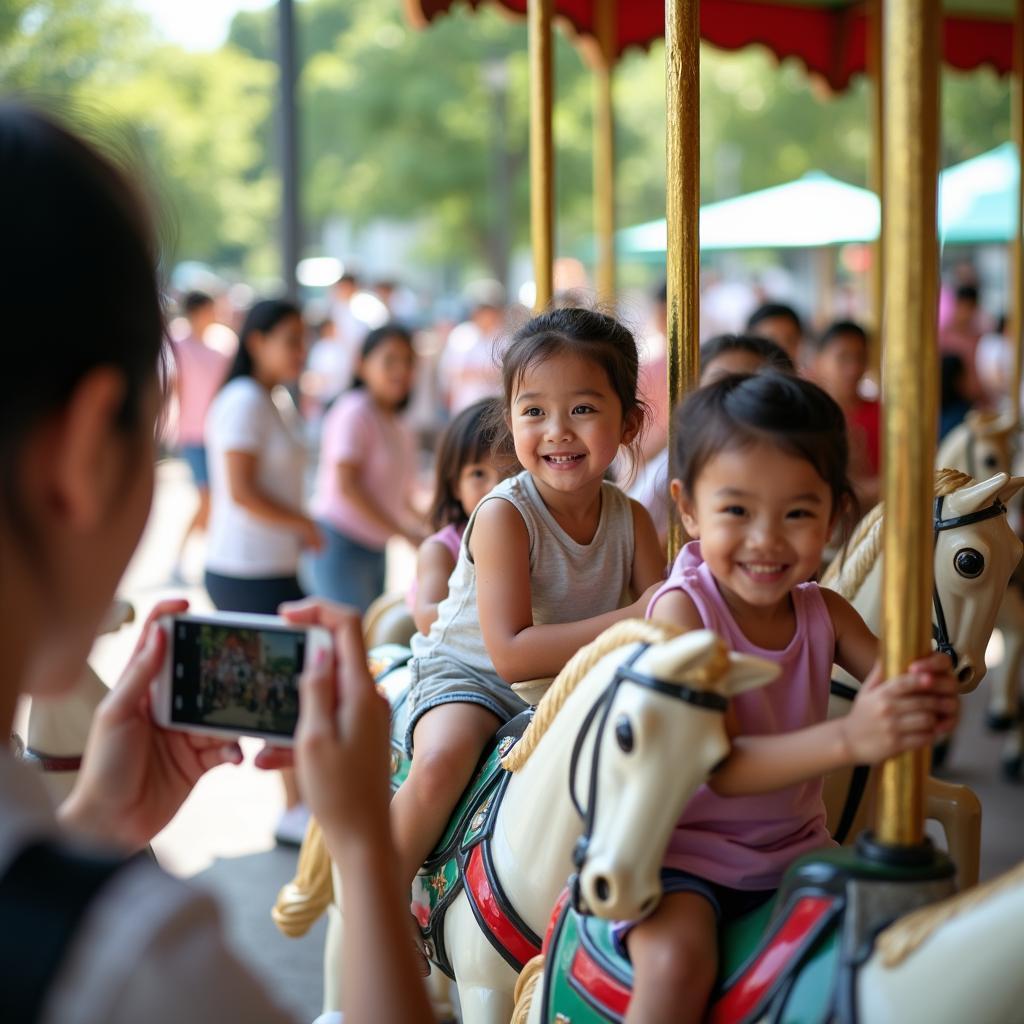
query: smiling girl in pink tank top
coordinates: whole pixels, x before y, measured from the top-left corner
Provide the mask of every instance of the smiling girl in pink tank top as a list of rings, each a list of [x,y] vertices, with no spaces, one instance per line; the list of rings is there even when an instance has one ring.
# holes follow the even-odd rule
[[[773,684],[733,697],[727,719],[733,752],[684,809],[666,853],[662,902],[649,918],[625,928],[625,942],[636,973],[626,1024],[676,1024],[702,1020],[717,972],[717,927],[769,898],[794,858],[830,843],[820,791],[822,775],[839,767],[875,763],[906,750],[922,747],[953,728],[957,715],[956,684],[948,657],[936,654],[912,664],[907,675],[883,681],[877,666],[878,642],[855,610],[838,595],[812,582],[837,521],[852,509],[844,414],[821,388],[793,376],[770,372],[753,375],[730,375],[693,393],[676,412],[673,495],[687,533],[695,539],[679,555],[668,579],[651,600],[647,615],[686,629],[711,628],[733,649],[776,661],[782,671]],[[827,707],[833,662],[865,682],[846,717],[828,722]]]

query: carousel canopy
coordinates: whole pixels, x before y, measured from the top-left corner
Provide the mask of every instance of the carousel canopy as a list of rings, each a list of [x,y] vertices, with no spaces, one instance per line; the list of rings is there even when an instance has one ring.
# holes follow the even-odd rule
[[[846,88],[853,74],[866,69],[868,28],[867,2],[855,0],[700,0],[700,29],[703,40],[729,51],[756,44],[766,46],[778,58],[795,57],[837,91]],[[944,0],[943,51],[946,63],[964,71],[987,65],[1004,74],[1012,69],[1012,21],[1014,0]],[[645,46],[664,36],[665,0],[618,0],[616,52],[618,56],[631,47]],[[408,17],[414,24],[423,25],[460,3],[476,8],[489,1],[518,14],[526,13],[528,0],[405,0]],[[554,0],[555,12],[579,35],[594,37],[595,0]]]

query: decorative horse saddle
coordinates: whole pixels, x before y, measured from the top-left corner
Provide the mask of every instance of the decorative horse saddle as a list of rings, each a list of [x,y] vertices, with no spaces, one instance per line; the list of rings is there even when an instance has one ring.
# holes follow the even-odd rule
[[[848,854],[838,850],[824,859],[807,859],[792,868],[777,898],[730,924],[721,934],[719,982],[708,1011],[709,1024],[751,1024],[766,1021],[794,1024],[829,1021],[853,1021],[853,975],[857,959],[855,950],[848,956],[840,954],[847,938],[838,928],[847,904],[847,886],[853,881]],[[633,967],[612,934],[612,923],[574,911],[567,889],[556,907],[544,942],[545,972],[535,998],[541,998],[541,1024],[620,1024],[625,1019],[633,984]]]
[[[533,714],[529,709],[503,726],[482,756],[481,763],[449,821],[446,831],[413,882],[412,911],[420,926],[429,958],[450,977],[455,978],[445,941],[444,924],[446,911],[464,887],[482,931],[496,949],[516,971],[540,951],[541,941],[519,917],[506,898],[494,873],[489,846],[495,818],[510,775],[501,768],[501,760],[522,735]],[[404,747],[409,712],[407,675],[395,671],[409,662],[411,655],[405,648],[376,648],[370,657],[381,658],[380,664],[374,661],[377,682],[392,703],[391,754],[391,786],[394,793],[408,776],[410,762]]]

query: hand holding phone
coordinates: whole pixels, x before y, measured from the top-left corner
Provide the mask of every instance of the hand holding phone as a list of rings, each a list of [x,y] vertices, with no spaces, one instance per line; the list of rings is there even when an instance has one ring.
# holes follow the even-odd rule
[[[299,714],[299,678],[308,665],[314,665],[321,651],[330,653],[332,642],[329,632],[321,627],[291,625],[279,617],[215,612],[208,615],[179,615],[159,620],[168,640],[164,660],[154,685],[153,712],[155,720],[164,728],[223,737],[259,736],[279,746],[291,746]]]

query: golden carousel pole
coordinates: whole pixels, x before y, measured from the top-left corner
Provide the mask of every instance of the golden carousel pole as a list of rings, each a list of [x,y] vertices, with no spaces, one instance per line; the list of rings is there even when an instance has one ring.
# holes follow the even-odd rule
[[[597,244],[596,283],[598,300],[610,308],[614,303],[616,294],[615,209],[615,140],[613,88],[617,46],[617,0],[595,0],[595,21],[597,52],[593,70],[594,92],[594,134],[593,157],[594,220]]]
[[[530,82],[530,179],[531,237],[536,294],[534,306],[536,312],[549,306],[553,296],[553,188],[554,170],[552,132],[553,88],[552,57],[552,26],[553,0],[528,0],[528,19]]]
[[[871,85],[871,108],[872,148],[869,171],[869,187],[879,197],[879,236],[872,246],[872,261],[869,282],[869,290],[872,330],[870,338],[869,369],[877,382],[880,377],[883,286],[884,276],[883,260],[885,221],[883,103],[884,95],[882,73],[882,12],[883,0],[871,0],[868,7],[868,28],[867,55],[868,75]]]
[[[667,235],[667,354],[669,407],[674,409],[679,400],[696,386],[699,374],[699,311],[700,289],[699,226],[700,185],[699,112],[700,106],[699,61],[699,0],[666,0],[666,37],[665,46],[667,121],[666,148],[667,152],[666,203]],[[669,559],[673,559],[679,547],[679,526],[673,522],[669,538]],[[673,435],[670,419],[669,447],[672,451]]]
[[[938,281],[937,208],[940,8],[933,0],[884,0],[885,183],[886,210],[883,377],[886,400],[884,406],[884,541],[882,662],[887,677],[904,673],[909,663],[932,649],[933,537],[926,525],[932,519],[937,413],[937,285]],[[928,749],[894,757],[882,767],[875,837],[884,847],[920,847],[923,837],[923,785],[929,762]]]
[[[1022,366],[1022,349],[1024,345],[1024,169],[1024,59],[1024,0],[1015,0],[1013,52],[1014,58],[1011,93],[1012,138],[1016,145],[1018,160],[1018,208],[1011,257],[1011,311],[1009,336],[1012,346],[1012,369],[1009,382],[1009,406],[1018,424],[1021,416],[1020,401]]]

